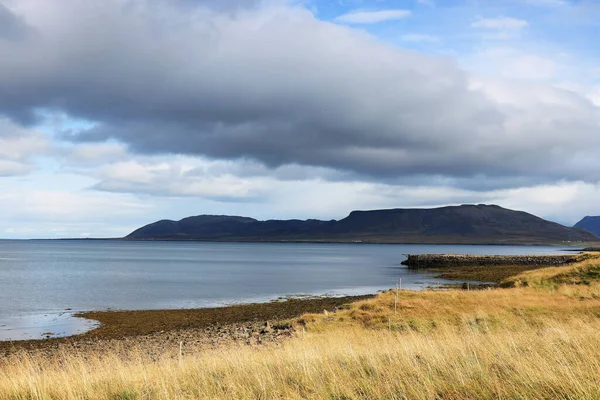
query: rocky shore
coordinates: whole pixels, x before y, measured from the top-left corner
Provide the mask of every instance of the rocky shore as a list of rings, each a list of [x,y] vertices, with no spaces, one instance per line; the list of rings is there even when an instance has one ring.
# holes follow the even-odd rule
[[[163,357],[175,357],[179,355],[180,345],[183,354],[191,354],[224,345],[276,346],[282,341],[298,333],[291,320],[307,313],[333,312],[350,304],[373,296],[348,296],[346,297],[323,297],[307,299],[294,299],[265,303],[245,304],[216,308],[163,310],[117,311],[85,312],[78,316],[97,320],[101,323],[100,327],[84,334],[63,338],[21,341],[0,341],[0,359],[24,353],[44,355],[50,357],[59,357],[63,354],[98,355],[106,351],[113,352],[117,349],[123,356],[141,354],[156,359]]]
[[[97,357],[105,353],[117,353],[125,358],[143,356],[154,360],[158,360],[165,357],[172,358],[179,357],[181,347],[181,355],[189,355],[226,345],[269,346],[277,346],[284,340],[293,336],[297,333],[291,324],[273,325],[269,322],[255,323],[216,325],[203,328],[192,328],[161,331],[140,335],[109,339],[82,337],[76,339],[56,341],[39,340],[35,345],[17,343],[13,346],[5,346],[0,349],[0,360],[25,353],[32,355],[40,355],[51,358],[59,358],[63,355],[71,355],[76,354],[82,358],[91,357]]]
[[[580,255],[525,255],[515,256],[493,255],[473,255],[451,254],[420,254],[416,255],[407,255],[407,259],[401,263],[407,265],[409,269],[434,268],[452,267],[483,266],[517,265],[530,266],[554,266],[565,265],[576,262],[580,259]]]

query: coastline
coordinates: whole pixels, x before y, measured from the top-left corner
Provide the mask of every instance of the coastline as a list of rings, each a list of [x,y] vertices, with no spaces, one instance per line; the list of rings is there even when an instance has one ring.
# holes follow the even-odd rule
[[[331,310],[317,310],[292,321],[283,320],[276,324],[259,321],[222,325],[198,316],[192,321],[184,314],[174,317],[180,326],[182,321],[198,327],[70,343],[57,348],[23,349],[0,359],[4,374],[0,382],[0,398],[102,398],[106,399],[219,398],[253,399],[260,398],[309,398],[386,399],[392,394],[404,398],[476,398],[599,397],[597,367],[600,345],[598,337],[600,300],[598,278],[600,256],[595,255],[570,266],[553,266],[519,273],[504,266],[496,267],[511,275],[499,286],[430,291],[388,290],[371,299],[350,303]],[[251,318],[247,310],[236,310],[227,315],[218,315],[218,321],[238,320],[237,312],[244,311],[244,318]],[[161,310],[140,312],[138,318],[159,319]],[[111,312],[102,315],[116,318],[121,314],[132,316],[131,312]],[[261,317],[264,310],[264,305],[254,310]],[[202,319],[210,325],[202,330]],[[163,320],[165,328],[173,321]]]
[[[97,310],[71,312],[72,317],[97,323],[96,327],[88,331],[67,336],[20,340],[0,340],[0,358],[24,350],[52,354],[61,349],[92,349],[101,351],[103,347],[130,347],[133,342],[137,346],[141,343],[153,352],[175,347],[182,341],[195,351],[227,343],[252,344],[275,343],[294,334],[294,328],[290,321],[303,315],[313,313],[333,312],[354,302],[375,297],[377,293],[337,297],[328,295],[305,298],[291,298],[261,302],[243,303],[223,306],[181,309]],[[468,282],[472,288],[496,286],[507,277],[529,270],[547,267],[552,265],[528,265],[522,264],[492,265],[465,265],[460,263],[440,267],[428,268],[434,278],[456,282],[438,286],[442,288],[460,287]],[[559,256],[569,257],[575,262],[580,256]],[[531,258],[549,256],[527,256]]]
[[[573,247],[578,249],[572,251],[579,251],[585,247],[594,246],[598,246],[599,242],[557,242],[535,241],[530,242],[521,240],[495,241],[475,241],[471,239],[459,240],[455,239],[441,240],[424,240],[420,237],[413,240],[408,240],[384,238],[350,238],[328,239],[279,239],[275,238],[271,239],[231,238],[200,239],[192,238],[149,238],[145,239],[124,237],[122,238],[67,238],[45,239],[27,239],[25,240],[40,241],[110,241],[133,242],[154,242],[227,243],[279,243],[300,244],[304,243],[311,244],[354,244],[358,245],[365,244],[398,245],[437,245],[441,246],[456,245],[491,246],[527,246],[542,247],[546,246],[551,247]]]
[[[346,307],[353,302],[373,298],[374,294],[368,295],[337,297],[321,297],[306,299],[290,299],[265,303],[253,303],[211,308],[152,310],[102,311],[90,311],[77,313],[73,316],[100,322],[100,326],[85,333],[66,337],[44,339],[9,341],[0,341],[0,357],[7,357],[23,351],[52,357],[65,351],[92,352],[109,351],[117,347],[125,351],[143,351],[150,355],[158,357],[178,349],[181,341],[187,353],[193,353],[231,343],[251,345],[275,344],[294,335],[294,329],[289,320],[299,317],[304,314],[330,312]]]

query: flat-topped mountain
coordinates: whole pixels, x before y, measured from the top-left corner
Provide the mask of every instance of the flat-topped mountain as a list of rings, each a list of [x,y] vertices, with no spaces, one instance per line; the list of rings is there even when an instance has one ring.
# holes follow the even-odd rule
[[[574,242],[600,242],[600,238],[584,230],[564,226],[524,212],[510,210],[494,205],[464,205],[427,209],[394,209],[351,212],[347,217],[338,221],[302,220],[274,220],[260,221],[249,217],[204,215],[185,218],[179,221],[163,220],[141,227],[130,234],[124,239],[143,240],[202,240],[225,241],[321,241],[344,242],[419,243],[525,244],[532,244]]]
[[[586,216],[573,227],[583,229],[592,233],[599,237],[600,233],[600,216]]]

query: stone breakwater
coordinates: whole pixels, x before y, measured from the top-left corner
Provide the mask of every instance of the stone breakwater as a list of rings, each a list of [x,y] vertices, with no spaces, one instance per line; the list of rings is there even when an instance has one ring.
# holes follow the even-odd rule
[[[559,266],[576,262],[580,259],[578,255],[521,255],[517,256],[495,255],[471,255],[449,254],[420,254],[416,255],[407,255],[407,259],[401,263],[408,266],[409,269],[448,267],[473,266],[517,265],[544,266]]]
[[[586,248],[585,248],[581,251],[588,252],[600,252],[600,247],[588,247]]]

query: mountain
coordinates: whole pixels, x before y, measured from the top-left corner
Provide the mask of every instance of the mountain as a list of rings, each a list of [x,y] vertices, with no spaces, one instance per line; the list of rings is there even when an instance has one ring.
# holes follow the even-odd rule
[[[573,227],[583,229],[592,233],[600,237],[600,216],[586,216]]]
[[[394,209],[351,212],[347,217],[338,221],[302,220],[274,220],[260,221],[249,217],[204,215],[185,218],[179,221],[163,220],[141,227],[124,238],[132,240],[201,240],[224,241],[296,241],[410,243],[462,243],[485,244],[542,244],[570,242],[600,242],[600,238],[586,231],[557,224],[524,212],[510,210],[494,205],[463,205],[429,209]]]

